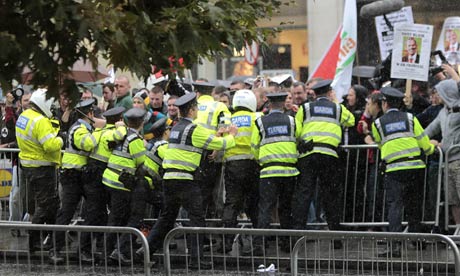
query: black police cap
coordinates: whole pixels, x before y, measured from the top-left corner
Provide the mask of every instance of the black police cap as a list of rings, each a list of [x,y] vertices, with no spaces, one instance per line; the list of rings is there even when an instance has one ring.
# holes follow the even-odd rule
[[[215,86],[214,84],[207,82],[193,82],[194,91],[197,92],[205,93],[207,94],[211,93]]]
[[[401,100],[405,97],[404,93],[403,93],[397,89],[392,87],[385,87],[380,90],[380,91],[382,95],[383,95],[385,100]]]
[[[270,101],[274,102],[278,102],[285,101],[285,100],[288,95],[288,93],[286,92],[276,92],[274,93],[267,93],[266,96]]]
[[[180,108],[183,107],[188,106],[186,105],[191,104],[195,102],[196,100],[196,93],[192,92],[190,93],[188,93],[180,97],[175,101],[174,105]]]
[[[332,80],[320,80],[322,81],[318,81],[311,89],[317,94],[322,94],[326,93],[332,89],[331,84],[332,84]]]
[[[76,108],[80,110],[85,110],[91,108],[95,102],[95,100],[93,99],[88,99],[86,100],[81,101],[76,105],[75,109]]]
[[[96,101],[93,99],[87,99],[89,100],[84,100],[79,102],[75,107],[75,109],[77,109],[81,112],[86,114],[87,113],[92,109],[94,104]]]
[[[138,108],[130,108],[124,115],[124,117],[129,120],[143,119],[146,113],[146,111],[142,109]]]
[[[111,117],[115,117],[120,116],[124,111],[125,113],[126,108],[121,106],[119,107],[115,107],[110,109],[106,111],[102,114],[105,118]]]
[[[168,123],[168,118],[164,117],[159,119],[151,126],[150,131],[152,133],[157,137],[157,136],[162,135],[167,128],[168,126],[167,121]]]

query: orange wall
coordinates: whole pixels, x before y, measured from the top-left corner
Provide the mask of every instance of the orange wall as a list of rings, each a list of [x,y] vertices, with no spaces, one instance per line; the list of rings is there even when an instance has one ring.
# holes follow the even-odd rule
[[[298,29],[294,30],[283,30],[279,33],[277,35],[270,43],[283,44],[291,44],[291,59],[292,69],[296,71],[296,76],[299,76],[299,67],[304,66],[308,66],[308,46],[307,42],[308,32],[306,29]]]

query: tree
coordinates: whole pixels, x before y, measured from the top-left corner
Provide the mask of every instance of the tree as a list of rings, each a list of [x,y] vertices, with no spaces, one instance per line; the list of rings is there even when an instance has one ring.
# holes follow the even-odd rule
[[[229,54],[234,47],[241,49],[246,41],[254,40],[262,43],[266,37],[275,33],[276,29],[258,29],[256,23],[258,19],[269,18],[278,11],[282,3],[278,0],[112,0],[105,1],[89,0],[0,0],[0,78],[0,82],[4,90],[9,89],[13,78],[20,81],[23,69],[26,65],[34,72],[31,84],[47,86],[52,95],[56,96],[63,77],[77,60],[81,58],[91,61],[96,68],[98,57],[102,56],[117,68],[130,71],[142,78],[147,78],[152,71],[153,64],[167,73],[182,69],[199,61],[200,56],[206,58]]]

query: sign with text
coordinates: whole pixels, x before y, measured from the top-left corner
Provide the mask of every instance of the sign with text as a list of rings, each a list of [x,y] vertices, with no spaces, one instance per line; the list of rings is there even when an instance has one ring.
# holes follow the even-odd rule
[[[415,24],[396,24],[394,30],[394,41],[392,51],[391,78],[408,79],[423,81],[428,81],[428,75],[429,67],[433,30],[433,26],[429,25]]]
[[[375,22],[380,51],[381,60],[387,58],[393,47],[393,42],[394,32],[390,30],[390,29],[383,15],[375,17]],[[391,13],[385,15],[392,26],[403,23],[413,24],[414,22],[412,8],[410,6],[402,8],[401,10]]]
[[[451,64],[460,64],[460,17],[449,17],[445,19],[443,26],[437,45],[436,49],[441,50],[444,54],[447,60]],[[440,63],[440,60],[437,62]]]

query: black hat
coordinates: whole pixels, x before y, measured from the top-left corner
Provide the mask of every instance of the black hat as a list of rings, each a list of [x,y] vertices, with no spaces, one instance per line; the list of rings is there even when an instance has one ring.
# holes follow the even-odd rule
[[[119,106],[120,107],[116,107],[109,109],[102,114],[105,118],[113,117],[117,117],[119,116],[126,110],[125,107]]]
[[[149,133],[150,132],[156,137],[158,137],[162,135],[170,126],[170,124],[168,124],[168,118],[164,117],[159,119],[151,126]]]
[[[331,84],[332,84],[332,80],[320,80],[322,81],[318,81],[311,89],[318,95],[324,94],[328,92],[332,89]]]
[[[190,93],[188,93],[180,97],[175,101],[174,105],[180,108],[183,108],[190,104],[196,103],[196,93],[192,92]]]
[[[81,101],[74,107],[83,113],[85,113],[89,112],[92,108],[95,102],[95,100],[93,99],[89,99]]]
[[[132,120],[143,119],[146,113],[146,111],[142,109],[138,108],[130,108],[124,115],[124,117],[128,120]]]
[[[193,82],[194,92],[199,92],[203,94],[210,94],[214,88],[215,86],[214,84],[207,82]]]
[[[405,97],[404,93],[403,93],[397,89],[392,87],[385,87],[380,90],[380,91],[384,97],[384,100],[401,100]]]
[[[281,102],[285,101],[285,100],[288,95],[288,93],[286,92],[277,92],[273,93],[267,93],[266,96],[271,102]]]

